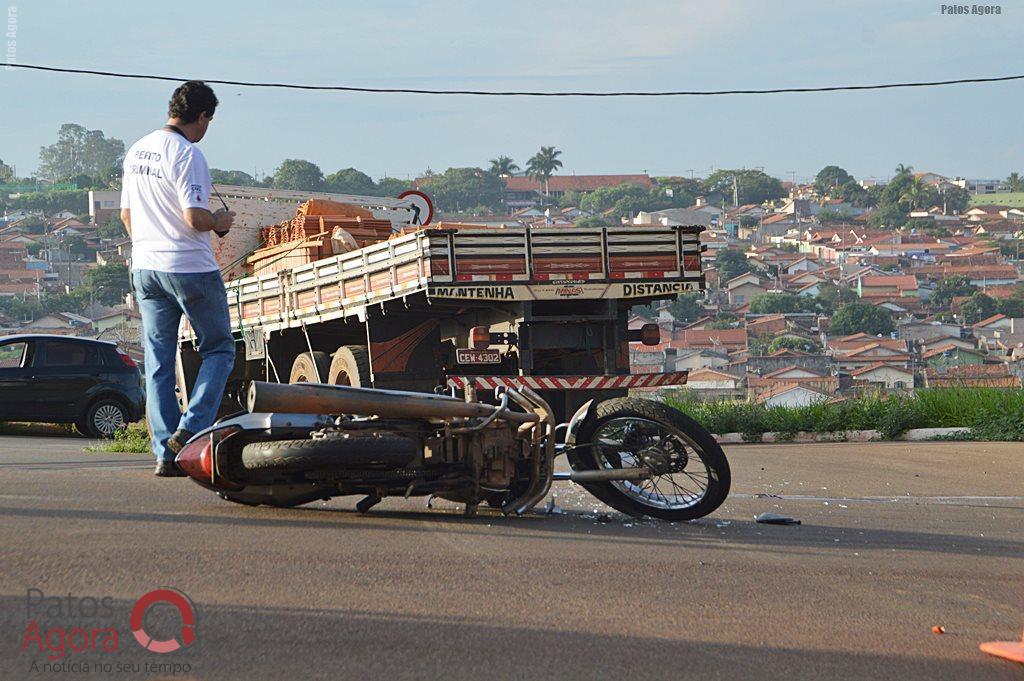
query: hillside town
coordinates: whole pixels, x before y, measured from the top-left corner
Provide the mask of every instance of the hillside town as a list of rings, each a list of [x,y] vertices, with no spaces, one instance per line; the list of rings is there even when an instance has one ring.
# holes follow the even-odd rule
[[[531,227],[700,225],[707,290],[632,311],[631,330],[654,322],[661,330],[659,345],[631,344],[632,373],[690,371],[686,390],[698,399],[724,399],[792,406],[839,400],[868,391],[903,392],[938,386],[1020,387],[1024,369],[1024,283],[1021,276],[1020,243],[1024,233],[1024,188],[1017,173],[1004,180],[969,180],[900,166],[889,180],[856,180],[839,166],[827,166],[810,182],[781,181],[756,170],[719,170],[705,178],[558,174],[560,151],[545,146],[522,173],[508,156],[492,160],[490,169],[451,169],[405,181],[385,178],[378,183],[351,167],[326,177],[308,161],[288,161],[262,182],[241,171],[214,171],[215,179],[243,186],[316,192],[365,193],[421,189],[434,197],[440,210],[434,221],[452,227]],[[69,178],[62,184],[36,180],[3,186],[8,201],[0,224],[0,333],[42,332],[112,339],[141,362],[140,319],[127,298],[131,243],[118,219],[119,193],[116,177],[83,191]],[[29,207],[43,196],[73,197],[59,210]]]
[[[186,2],[171,6],[103,1],[11,3],[6,10],[0,157],[0,550],[8,650],[0,658],[2,679],[402,679],[840,681],[1020,681],[1024,665],[1024,483],[1024,161],[1018,139],[1024,92],[1019,33],[1022,5],[856,2],[323,3]]]

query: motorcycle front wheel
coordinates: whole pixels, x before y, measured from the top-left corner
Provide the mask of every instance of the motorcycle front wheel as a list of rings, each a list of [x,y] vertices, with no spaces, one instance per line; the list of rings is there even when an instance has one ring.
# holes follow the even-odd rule
[[[575,444],[567,456],[574,470],[594,470],[645,467],[653,473],[650,479],[581,483],[584,488],[607,505],[630,515],[643,515],[671,521],[693,520],[710,514],[722,504],[729,493],[731,478],[728,462],[721,448],[708,431],[682,412],[658,402],[633,398],[618,398],[599,403],[577,431]]]

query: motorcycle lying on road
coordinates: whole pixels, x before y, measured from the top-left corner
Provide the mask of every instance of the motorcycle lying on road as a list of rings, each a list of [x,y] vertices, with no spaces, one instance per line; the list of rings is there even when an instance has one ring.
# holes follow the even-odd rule
[[[245,504],[290,507],[343,495],[363,495],[356,508],[364,513],[387,496],[432,496],[463,504],[468,516],[483,502],[507,514],[522,515],[544,499],[555,481],[571,480],[611,507],[628,514],[677,521],[701,518],[721,506],[730,489],[730,469],[723,451],[708,432],[686,415],[659,402],[631,397],[588,402],[565,424],[556,424],[550,406],[528,387],[507,388],[496,397],[497,405],[444,395],[305,383],[287,385],[255,381],[249,387],[246,413],[224,419],[193,437],[177,455],[178,465],[196,482],[229,501]],[[565,454],[571,471],[555,473],[555,459]]]

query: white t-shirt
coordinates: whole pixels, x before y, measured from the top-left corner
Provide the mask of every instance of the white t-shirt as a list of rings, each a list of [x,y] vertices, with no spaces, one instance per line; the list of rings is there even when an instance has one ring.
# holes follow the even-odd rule
[[[132,270],[144,269],[175,273],[191,273],[217,271],[219,267],[211,249],[210,232],[198,232],[184,220],[185,208],[207,208],[212,186],[209,168],[202,152],[184,137],[172,131],[158,130],[143,137],[130,147],[124,159],[121,198],[121,207],[131,210]]]

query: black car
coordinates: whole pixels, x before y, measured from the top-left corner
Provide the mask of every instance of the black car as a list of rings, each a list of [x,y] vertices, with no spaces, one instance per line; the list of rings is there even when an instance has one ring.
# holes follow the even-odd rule
[[[24,421],[58,423],[74,423],[79,432],[90,437],[109,437],[129,423],[142,418],[144,413],[145,395],[141,375],[137,364],[113,342],[57,335],[33,334],[0,337],[0,421]]]

